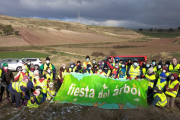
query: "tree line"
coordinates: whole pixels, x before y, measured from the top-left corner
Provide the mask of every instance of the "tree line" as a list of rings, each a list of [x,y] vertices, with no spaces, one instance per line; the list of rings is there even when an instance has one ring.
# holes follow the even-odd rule
[[[18,36],[19,35],[19,31],[14,31],[14,28],[10,25],[0,25],[0,35],[6,35],[4,36],[13,35],[17,35]]]
[[[160,29],[158,29],[154,28],[156,29],[150,28],[149,31],[151,32],[153,31],[162,32],[166,30]],[[168,30],[165,31],[171,32],[175,31],[174,30],[173,28],[169,28]],[[138,28],[140,29],[137,31],[141,32],[145,30],[143,28]],[[180,27],[176,28],[179,30],[180,30]]]

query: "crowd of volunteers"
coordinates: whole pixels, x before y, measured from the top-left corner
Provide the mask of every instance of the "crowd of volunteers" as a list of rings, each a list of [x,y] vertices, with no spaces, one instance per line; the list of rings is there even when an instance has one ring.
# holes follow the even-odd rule
[[[54,85],[55,79],[59,84],[60,87],[63,82],[64,78],[67,73],[75,72],[85,74],[97,74],[115,79],[119,79],[121,78],[129,80],[135,80],[144,79],[148,81],[147,101],[149,102],[151,107],[157,106],[160,107],[164,107],[174,109],[175,98],[178,97],[179,90],[180,70],[180,65],[175,57],[170,61],[165,61],[159,60],[157,63],[156,60],[148,61],[143,61],[143,62],[136,58],[132,60],[124,61],[117,57],[113,58],[109,58],[106,60],[101,61],[97,61],[94,59],[91,61],[89,56],[86,55],[85,62],[81,63],[81,61],[77,61],[76,63],[72,62],[67,67],[66,64],[62,64],[58,73],[58,79],[56,79],[56,74],[56,69],[54,65],[50,61],[49,57],[46,58],[46,62],[37,69],[35,69],[34,65],[29,61],[23,66],[21,71],[14,77],[12,73],[8,68],[8,64],[6,63],[3,64],[3,68],[0,70],[1,86],[1,92],[0,101],[2,101],[2,97],[4,92],[6,91],[7,98],[8,102],[11,94],[11,99],[14,104],[16,108],[20,108],[20,104],[26,105],[30,108],[35,108],[39,106],[44,100],[49,100],[55,96],[56,92]]]

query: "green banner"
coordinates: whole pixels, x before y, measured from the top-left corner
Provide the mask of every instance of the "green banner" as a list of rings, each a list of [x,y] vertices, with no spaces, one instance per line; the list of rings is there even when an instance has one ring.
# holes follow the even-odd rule
[[[133,109],[138,107],[136,106],[146,107],[148,106],[146,100],[147,96],[148,82],[147,80],[131,80],[106,78],[104,76],[93,74],[94,75],[88,74],[71,73],[66,75],[63,83],[57,94],[52,101],[52,102],[59,103],[69,103],[85,105],[93,106],[97,106],[102,108],[111,109]]]

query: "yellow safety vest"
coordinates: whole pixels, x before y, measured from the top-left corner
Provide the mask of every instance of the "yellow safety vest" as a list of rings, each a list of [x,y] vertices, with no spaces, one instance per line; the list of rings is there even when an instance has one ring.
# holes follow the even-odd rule
[[[156,76],[154,74],[150,76],[147,74],[145,76],[147,80],[155,81],[156,80]],[[152,89],[154,85],[154,83],[149,81],[149,85],[147,86],[150,86]]]
[[[27,65],[25,65],[26,67],[26,71],[29,72],[30,71]]]
[[[75,66],[72,70],[72,68],[69,68],[69,72],[75,72]]]
[[[174,73],[178,73],[179,74],[178,68],[179,70],[180,68],[180,64],[177,64],[173,70],[173,65],[171,63],[169,66],[169,72]]]
[[[130,78],[131,77],[135,78],[135,77],[140,75],[140,66],[138,66],[137,65],[136,70],[133,65],[131,65],[129,71]]]
[[[154,72],[157,72],[157,66],[154,66],[153,69]]]
[[[42,70],[46,70],[47,68],[48,67],[46,63],[44,63],[44,69]],[[52,64],[50,62],[49,66],[52,72]]]
[[[66,68],[64,72],[62,72],[62,78],[64,78],[66,73],[67,73],[67,72]],[[59,74],[58,77],[60,79],[61,79]]]
[[[31,101],[32,100],[28,100],[27,107],[30,108],[37,108],[39,106],[36,102],[33,104],[32,105]],[[41,93],[39,96],[35,96],[38,102],[41,103],[41,98],[43,97]],[[34,98],[32,97],[30,97],[30,99]]]
[[[142,68],[143,75],[147,74],[146,73],[146,68]]]
[[[19,93],[21,93],[22,92],[20,87],[23,86],[23,87],[27,87],[27,83],[25,82],[20,81],[18,82],[13,82],[12,84],[12,88]]]
[[[179,89],[178,87],[177,91],[170,91],[172,92],[167,91],[164,93],[170,96],[175,97],[177,96],[178,90]],[[169,82],[168,88],[172,89],[173,87],[174,89],[175,85],[179,83],[179,81],[177,80],[173,81],[170,85],[171,79]]]
[[[0,77],[1,79],[2,70],[0,68]]]
[[[49,80],[53,80],[53,73],[49,73],[51,74],[47,73],[46,75],[46,79]]]
[[[56,92],[54,91],[56,90],[50,91],[49,87],[47,90],[47,98],[51,98],[51,97],[48,93],[49,91],[51,95],[54,96]]]
[[[87,68],[87,66],[89,63],[92,67],[92,63],[89,61],[90,62],[85,62],[83,63],[83,67]]]
[[[47,93],[47,79],[44,79],[42,83],[38,80],[36,82],[36,86],[41,86],[41,92],[43,93]]]
[[[24,77],[21,71],[20,76],[18,81],[22,81]],[[28,76],[28,73],[24,74],[27,76]]]
[[[160,82],[161,80],[159,77],[156,85],[159,89],[160,90],[164,91],[163,90],[164,88],[167,83],[167,81],[161,82],[163,83]]]
[[[160,94],[161,93],[157,93],[154,95],[154,99],[156,96],[159,96],[161,100],[162,101],[157,101],[159,102],[155,105],[161,107],[165,107],[167,103],[167,99],[165,94],[164,93]]]
[[[31,77],[31,79],[29,79],[31,82],[34,74],[34,72],[30,71],[29,71],[29,77]]]

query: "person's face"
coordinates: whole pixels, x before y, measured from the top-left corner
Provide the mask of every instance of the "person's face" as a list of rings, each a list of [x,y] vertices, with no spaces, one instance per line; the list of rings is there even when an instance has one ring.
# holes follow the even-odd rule
[[[77,63],[77,65],[80,65],[80,63]]]
[[[104,69],[105,70],[107,70],[106,66]]]
[[[143,64],[146,64],[146,62],[143,62]]]
[[[156,89],[155,91],[154,89],[154,93],[157,93]]]
[[[172,61],[172,62],[175,66],[177,63],[177,59],[174,58]]]
[[[93,64],[94,63],[97,61],[93,60]]]
[[[116,59],[116,62],[118,62],[118,59]]]
[[[127,61],[130,63],[131,63],[131,60]]]

